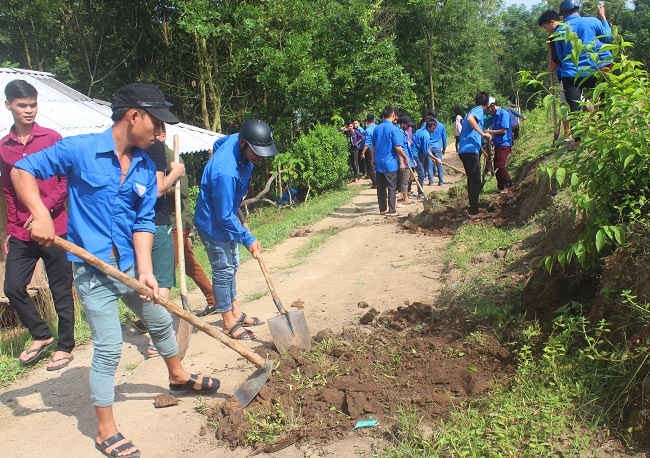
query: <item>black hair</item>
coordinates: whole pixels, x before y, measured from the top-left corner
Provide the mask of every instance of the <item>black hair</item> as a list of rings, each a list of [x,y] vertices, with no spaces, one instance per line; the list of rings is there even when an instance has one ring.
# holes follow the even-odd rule
[[[17,98],[28,98],[37,97],[37,89],[25,80],[16,79],[11,81],[6,85],[5,90],[5,96],[7,101],[10,102]]]
[[[121,120],[130,108],[117,108],[112,112],[111,119],[113,122],[117,122]]]
[[[554,10],[545,10],[540,16],[538,20],[538,25],[541,26],[544,24],[554,20],[555,21],[561,21],[561,19],[558,13]]]
[[[429,111],[428,110],[427,115],[429,115],[433,118],[436,119],[437,117],[437,112],[433,109]]]
[[[374,114],[368,114],[366,117],[366,122],[374,122],[375,120],[375,118]]]
[[[390,105],[388,105],[383,109],[382,114],[382,118],[385,119],[391,116],[396,111],[394,107]]]
[[[475,98],[475,101],[476,105],[480,105],[481,106],[486,105],[488,104],[489,96],[487,92],[481,91],[482,92],[478,92]]]
[[[397,121],[398,124],[405,124],[409,125],[413,122],[408,114],[403,114],[401,115],[400,115]]]

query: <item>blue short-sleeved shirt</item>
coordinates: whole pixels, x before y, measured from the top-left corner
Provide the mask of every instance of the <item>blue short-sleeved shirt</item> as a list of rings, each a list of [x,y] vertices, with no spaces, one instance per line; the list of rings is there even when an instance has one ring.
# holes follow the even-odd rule
[[[496,146],[512,146],[512,137],[511,114],[506,110],[500,107],[496,111],[492,123],[492,129],[495,130],[506,129],[506,133],[502,134],[494,134],[492,142]]]
[[[602,21],[594,17],[581,16],[577,13],[573,13],[565,18],[565,22],[578,36],[584,45],[592,49],[581,52],[579,59],[578,69],[583,70],[591,68],[596,69],[612,63],[612,55],[610,51],[599,51],[603,43],[612,43],[612,31],[607,21]],[[599,62],[594,62],[590,57],[590,52],[598,52]]]
[[[447,138],[446,129],[443,123],[437,121],[436,129],[430,133],[431,141],[431,148],[438,150],[445,150],[447,146]]]
[[[376,123],[372,123],[368,125],[367,124],[365,131],[365,135],[364,144],[369,148],[374,145],[373,144],[373,133],[376,127]]]
[[[133,232],[146,232],[155,233],[154,208],[157,198],[156,167],[145,151],[135,148],[129,170],[121,185],[121,170],[112,136],[112,128],[101,133],[81,135],[65,138],[50,147],[16,162],[15,167],[27,171],[39,179],[60,175],[67,175],[68,197],[68,239],[104,261],[109,263],[114,245],[119,255],[119,268],[124,271],[135,264],[133,241]],[[68,259],[75,262],[83,261],[69,253]]]
[[[425,124],[417,130],[414,135],[413,140],[414,145],[417,153],[420,156],[428,155],[431,147],[431,137],[430,133],[427,129]]]
[[[415,148],[413,142],[409,140],[408,132],[404,130],[400,129],[403,134],[403,140],[402,147],[404,152],[408,158],[410,167],[415,167]]]
[[[476,106],[467,113],[462,122],[462,128],[459,143],[459,154],[480,154],[482,142],[482,138],[478,131],[473,129],[468,120],[469,116],[474,116],[479,126],[482,126],[484,122],[484,112],[482,106]]]
[[[195,210],[194,223],[200,234],[217,242],[235,241],[242,244],[246,247],[250,246],[256,239],[248,229],[244,227],[238,217],[238,211],[243,200],[247,194],[254,165],[242,155],[239,146],[239,133],[219,138],[213,146],[214,153],[205,167],[201,180],[200,191]]]
[[[403,141],[403,137],[401,129],[388,120],[385,120],[375,128],[372,136],[373,138],[375,169],[377,173],[389,173],[399,171],[399,163],[395,147],[402,146]]]

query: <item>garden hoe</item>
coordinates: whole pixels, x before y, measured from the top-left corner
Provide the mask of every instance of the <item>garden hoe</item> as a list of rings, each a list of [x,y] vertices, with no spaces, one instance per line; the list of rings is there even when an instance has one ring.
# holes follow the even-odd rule
[[[270,276],[270,274],[261,256],[257,256],[257,260],[261,269],[271,294],[276,307],[280,315],[272,318],[268,320],[270,331],[275,345],[279,352],[285,351],[294,346],[304,350],[309,351],[311,343],[311,339],[303,310],[296,310],[289,312],[285,309],[280,300]]]
[[[187,286],[185,270],[184,241],[184,236],[181,209],[181,186],[180,179],[176,182],[174,191],[175,197],[175,215],[177,242],[179,273],[180,282],[181,304],[184,310],[189,311],[187,295]],[[173,320],[177,343],[179,348],[179,358],[183,359],[187,350],[192,334],[194,327],[187,321],[177,317]],[[174,135],[173,141],[174,161],[178,163],[180,159],[179,150],[179,135]]]
[[[164,307],[172,314],[190,323],[197,328],[229,347],[254,364],[259,368],[236,390],[233,396],[239,401],[242,407],[246,407],[251,402],[268,380],[273,366],[273,362],[265,359],[225,335],[220,329],[205,322],[180,306],[168,300],[161,300],[156,303]],[[151,297],[153,296],[153,290],[116,268],[106,263],[75,244],[55,235],[54,244],[78,257],[99,270],[123,283],[140,294]]]

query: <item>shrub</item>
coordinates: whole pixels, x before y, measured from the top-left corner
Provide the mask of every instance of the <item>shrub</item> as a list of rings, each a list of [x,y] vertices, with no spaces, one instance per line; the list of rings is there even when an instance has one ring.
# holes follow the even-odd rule
[[[288,152],[278,154],[274,161],[274,167],[280,166],[284,183],[298,189],[307,196],[311,193],[319,194],[327,190],[338,189],[344,184],[349,174],[348,158],[349,150],[347,138],[339,132],[337,128],[330,125],[316,125],[310,132],[303,135],[297,140]]]

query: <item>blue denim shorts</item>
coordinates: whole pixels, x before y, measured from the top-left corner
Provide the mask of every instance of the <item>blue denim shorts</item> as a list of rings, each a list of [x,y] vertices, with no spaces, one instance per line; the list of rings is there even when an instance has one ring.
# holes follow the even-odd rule
[[[239,264],[239,254],[237,242],[232,241],[222,242],[217,242],[202,234],[199,235],[204,245],[212,270],[212,284],[215,301],[216,311],[220,313],[226,312],[232,309],[232,304],[236,297],[236,274]]]

